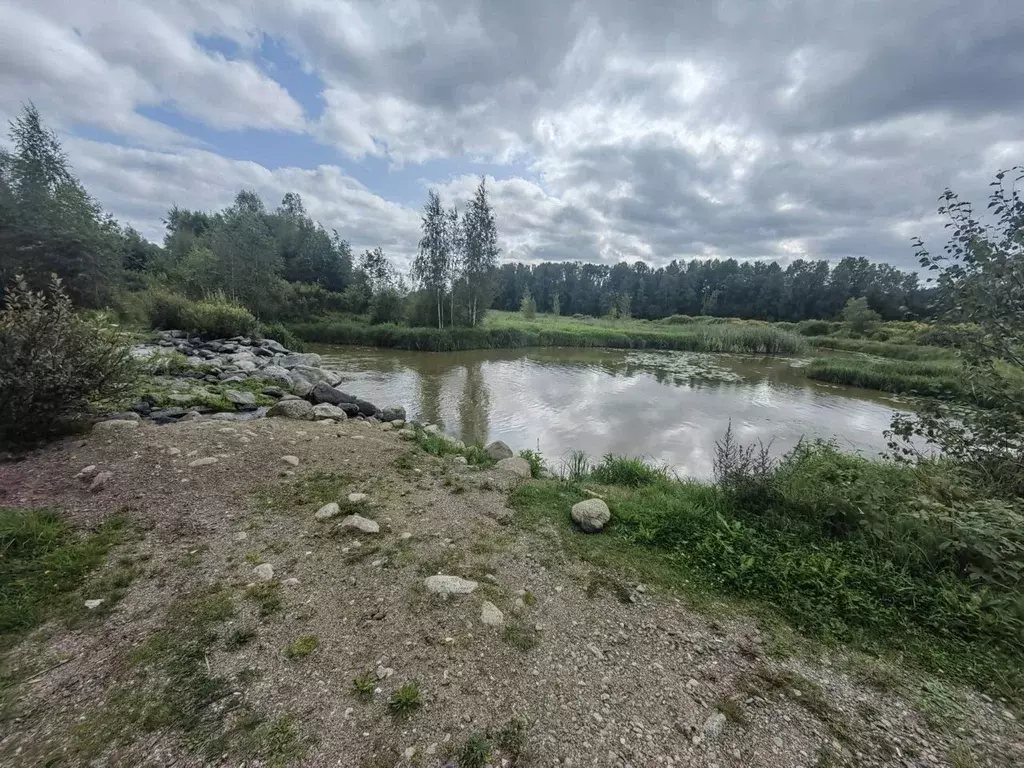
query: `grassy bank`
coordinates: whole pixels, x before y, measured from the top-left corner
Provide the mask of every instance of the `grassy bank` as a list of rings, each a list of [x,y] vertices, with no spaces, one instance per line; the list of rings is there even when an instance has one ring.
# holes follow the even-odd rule
[[[326,319],[290,325],[291,331],[307,342],[369,345],[413,350],[446,351],[493,348],[516,348],[546,346],[563,347],[603,347],[633,349],[657,349],[708,352],[729,352],[771,355],[800,354],[806,347],[804,340],[795,334],[765,324],[729,323],[717,324],[663,325],[635,320],[605,320],[593,318],[573,318],[539,315],[533,320],[524,319],[517,313],[492,312],[481,328],[415,328],[389,324],[371,325],[351,319]]]
[[[821,444],[802,446],[776,465],[764,465],[738,448],[727,450],[717,484],[676,481],[639,461],[610,457],[592,470],[577,457],[568,480],[522,485],[511,496],[520,520],[530,525],[548,521],[560,531],[563,542],[598,565],[617,565],[650,582],[742,598],[807,635],[828,642],[842,642],[867,651],[901,657],[926,670],[977,685],[1024,705],[1024,620],[1019,603],[1020,576],[1024,570],[1024,534],[1014,524],[1022,511],[1007,502],[975,497],[953,467],[930,463],[913,467],[866,460]],[[583,486],[592,488],[606,498],[614,516],[601,535],[583,536],[573,530],[567,511],[574,503],[589,497]]]
[[[858,357],[828,357],[813,359],[803,370],[810,379],[837,384],[902,394],[969,400],[969,393],[962,380],[959,363],[954,360],[924,362],[920,361],[873,359]]]

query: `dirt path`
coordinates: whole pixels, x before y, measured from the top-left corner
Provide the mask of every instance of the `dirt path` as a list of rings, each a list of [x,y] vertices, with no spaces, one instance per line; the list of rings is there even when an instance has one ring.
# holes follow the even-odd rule
[[[0,465],[0,506],[56,506],[85,527],[120,511],[131,519],[130,530],[94,583],[131,583],[115,605],[113,596],[71,625],[54,621],[29,636],[8,656],[8,673],[18,680],[0,727],[0,761],[5,765],[282,765],[337,766],[554,765],[647,766],[1021,765],[1024,759],[1020,725],[997,703],[976,695],[949,700],[958,718],[943,718],[942,688],[924,712],[889,691],[878,673],[872,687],[820,652],[814,662],[781,657],[753,621],[696,614],[676,598],[565,556],[556,531],[523,529],[505,503],[514,478],[496,470],[480,471],[429,456],[379,426],[360,422],[331,424],[266,419],[243,423],[208,422],[131,428],[53,447],[16,464]],[[426,591],[425,578],[440,573],[474,580],[475,592],[443,599]],[[379,533],[359,533],[338,524],[350,512],[377,521]],[[113,474],[97,493],[75,475],[89,465]],[[330,500],[340,504],[340,515],[318,522],[313,513]],[[485,600],[502,613],[500,626],[482,622]],[[272,565],[273,578],[261,582],[254,568]]]

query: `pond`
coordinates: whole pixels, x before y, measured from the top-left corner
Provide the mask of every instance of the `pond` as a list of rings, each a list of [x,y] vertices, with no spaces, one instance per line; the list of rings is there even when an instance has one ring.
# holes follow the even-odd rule
[[[895,411],[907,405],[881,393],[816,383],[799,374],[800,360],[677,352],[555,348],[435,353],[353,347],[316,346],[311,349],[324,356],[324,367],[339,370],[345,377],[339,388],[383,406],[403,404],[410,420],[436,424],[469,444],[502,440],[515,450],[538,449],[554,469],[571,449],[582,450],[596,458],[608,453],[642,456],[688,477],[710,478],[715,444],[730,425],[740,442],[769,442],[775,455],[791,449],[801,438],[834,439],[842,449],[872,456],[886,450],[883,433]]]

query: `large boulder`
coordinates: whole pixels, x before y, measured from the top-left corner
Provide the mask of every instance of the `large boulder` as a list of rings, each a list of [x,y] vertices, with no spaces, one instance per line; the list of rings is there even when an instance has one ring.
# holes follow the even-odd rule
[[[270,365],[260,370],[257,375],[261,379],[274,382],[282,385],[288,388],[292,386],[294,380],[290,373],[285,368],[274,365]]]
[[[291,386],[292,393],[302,398],[305,398],[310,396],[313,390],[314,386],[311,382],[300,376],[294,376],[292,387]]]
[[[303,400],[281,400],[271,407],[266,416],[308,420],[313,418],[313,405],[307,401]]]
[[[278,365],[286,369],[292,369],[298,366],[320,367],[322,359],[320,355],[313,353],[293,353],[282,357],[277,361]]]
[[[272,339],[263,339],[260,343],[261,347],[275,354],[288,355],[290,351],[278,342]]]
[[[313,386],[310,396],[315,403],[327,403],[333,405],[339,405],[343,403],[352,403],[356,401],[356,398],[335,388],[324,382],[319,382]]]
[[[257,406],[255,394],[246,391],[227,389],[224,393],[225,398],[240,409],[253,409]]]
[[[406,418],[406,413],[404,407],[395,405],[384,407],[381,420],[385,422],[391,422],[400,420],[404,421]]]
[[[347,419],[346,413],[340,408],[334,405],[327,403],[321,403],[314,406],[312,410],[313,419],[331,419],[339,421]]]
[[[315,385],[320,382],[331,383],[332,376],[328,372],[316,367],[301,365],[296,365],[290,371],[293,376],[300,376]]]
[[[493,459],[496,461],[500,461],[504,459],[512,458],[514,454],[510,448],[502,441],[494,441],[485,448],[486,453]]]
[[[572,508],[571,513],[572,520],[585,532],[594,533],[601,531],[611,518],[611,513],[606,503],[602,499],[592,498],[575,504]]]
[[[350,418],[360,415],[360,410],[358,405],[354,402],[342,402],[337,406]]]
[[[526,459],[519,457],[510,457],[498,461],[496,465],[496,469],[507,471],[524,478],[530,478],[532,473],[530,464]]]
[[[355,403],[358,407],[361,414],[368,417],[372,416],[376,413],[377,409],[375,405],[367,401],[356,398]]]

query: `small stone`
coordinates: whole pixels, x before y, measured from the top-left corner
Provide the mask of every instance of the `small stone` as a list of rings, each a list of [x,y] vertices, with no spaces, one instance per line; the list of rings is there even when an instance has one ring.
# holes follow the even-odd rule
[[[97,608],[106,601],[103,599],[90,599],[84,601],[84,604],[87,609],[92,610]]]
[[[601,531],[611,518],[611,513],[606,503],[602,499],[591,498],[573,505],[571,512],[571,517],[585,533],[594,533]]]
[[[211,465],[218,463],[218,458],[214,457],[205,457],[203,458],[195,459],[189,463],[189,467],[199,467]]]
[[[444,596],[453,595],[462,595],[472,593],[478,586],[477,582],[450,575],[437,575],[426,578],[425,585],[428,591],[432,593]]]
[[[254,575],[261,581],[271,581],[274,577],[274,570],[272,565],[268,563],[262,563],[254,567],[253,571]]]
[[[524,478],[529,478],[532,474],[531,466],[526,459],[519,457],[512,457],[499,460],[495,466],[497,470],[507,471]]]
[[[335,502],[331,502],[321,507],[315,514],[315,520],[326,520],[339,514],[340,510],[339,504]]]
[[[174,447],[169,447],[166,451],[167,455],[174,456],[180,455],[181,451],[180,448]]]
[[[285,585],[294,587],[300,585],[300,579],[293,577],[291,577],[286,579],[281,582]]]
[[[311,403],[301,399],[282,399],[270,408],[267,413],[267,417],[281,417],[293,419],[309,420],[313,418],[313,407]]]
[[[75,475],[75,478],[84,482],[85,481],[91,479],[97,471],[96,465],[89,465],[82,469],[79,473]]]
[[[379,533],[379,526],[377,522],[358,515],[349,515],[342,520],[340,527],[344,529],[349,529],[368,534],[375,534]]]
[[[387,422],[404,421],[406,417],[406,413],[404,407],[395,405],[384,407],[382,414],[382,421]]]
[[[99,422],[94,426],[93,431],[98,432],[111,432],[137,428],[140,425],[138,421],[115,419]]]
[[[379,665],[376,670],[376,674],[378,679],[382,681],[388,679],[394,675],[394,669],[387,667],[383,665]]]
[[[94,493],[101,491],[113,477],[113,472],[106,471],[98,474],[94,477],[89,487],[89,490]]]
[[[403,755],[406,760],[412,760],[414,757],[417,751],[415,747],[409,747],[404,750]]]
[[[492,626],[501,626],[504,622],[504,617],[501,611],[491,601],[484,601],[482,605],[481,620],[485,625]]]
[[[298,466],[300,462],[298,457],[293,455],[285,455],[281,457],[284,462],[292,466]]]
[[[411,532],[403,532],[400,536],[399,538],[404,541],[406,541],[412,538],[412,536]]]
[[[248,537],[248,533],[244,531],[240,531],[235,533],[233,537],[235,541],[245,541]]]
[[[709,716],[703,725],[702,732],[704,739],[711,740],[715,740],[722,733],[727,721],[726,716],[722,713],[717,711]]]
[[[355,492],[348,494],[347,499],[349,503],[357,504],[364,502],[367,498],[367,494],[358,492]]]

